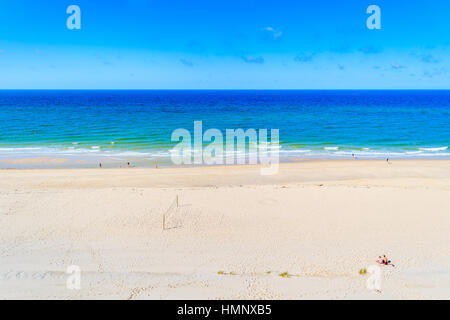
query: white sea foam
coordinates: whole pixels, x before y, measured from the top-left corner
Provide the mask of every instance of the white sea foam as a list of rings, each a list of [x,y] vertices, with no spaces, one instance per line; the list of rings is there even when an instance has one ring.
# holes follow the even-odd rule
[[[420,150],[425,151],[429,151],[433,152],[438,151],[444,151],[448,149],[448,146],[446,146],[444,147],[427,148],[417,148]]]
[[[351,159],[353,153],[357,158],[362,159],[404,158],[450,158],[450,153],[448,147],[430,148],[419,148],[415,150],[387,149],[375,149],[363,148],[359,150],[341,147],[327,147],[306,149],[300,148],[293,148],[267,145],[268,147],[267,152],[271,153],[275,152],[279,152],[280,158],[285,159],[294,158],[299,156],[313,158],[326,158]],[[84,157],[90,158],[95,157],[119,158],[123,159],[134,158],[146,158],[169,159],[174,150],[154,149],[149,148],[147,149],[135,150],[104,148],[97,146],[86,147],[70,146],[42,146],[38,147],[6,147],[0,148],[0,158],[12,156],[62,156],[79,158]],[[252,154],[248,154],[242,150],[238,150],[235,155],[239,158],[252,155],[254,150],[249,150]],[[224,149],[224,157],[228,154]]]
[[[337,150],[340,148],[338,147],[324,147],[325,150]]]
[[[289,150],[283,150],[283,152],[294,153],[308,153],[312,151],[309,149],[291,149]]]

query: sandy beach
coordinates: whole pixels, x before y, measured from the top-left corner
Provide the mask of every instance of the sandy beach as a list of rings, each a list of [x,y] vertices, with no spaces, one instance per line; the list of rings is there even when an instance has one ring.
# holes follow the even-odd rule
[[[450,160],[394,160],[389,164],[382,160],[347,161],[333,160],[317,160],[282,163],[278,175],[262,176],[258,166],[166,168],[0,170],[0,299],[52,299],[369,299],[450,299]],[[395,266],[381,266],[381,292],[369,290],[366,283],[371,274],[358,274],[360,270],[375,264],[376,257],[385,253]],[[68,290],[66,284],[69,275],[65,272],[70,264],[81,268],[81,290]]]

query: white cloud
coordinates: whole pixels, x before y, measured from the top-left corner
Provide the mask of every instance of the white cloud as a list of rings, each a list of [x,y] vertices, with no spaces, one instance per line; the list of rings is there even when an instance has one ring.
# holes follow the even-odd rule
[[[406,67],[397,63],[392,63],[391,65],[392,69],[393,69],[397,70],[406,68]]]
[[[264,58],[261,56],[244,56],[241,58],[245,61],[244,62],[248,63],[263,64],[264,62]]]
[[[283,34],[283,32],[272,27],[268,26],[268,27],[263,28],[263,32],[264,31],[270,35],[270,37],[274,39],[275,40],[279,39]]]

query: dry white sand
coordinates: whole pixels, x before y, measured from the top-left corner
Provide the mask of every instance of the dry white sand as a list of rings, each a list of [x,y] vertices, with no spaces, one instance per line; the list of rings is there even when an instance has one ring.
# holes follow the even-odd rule
[[[450,299],[450,160],[398,160],[388,164],[384,161],[314,161],[282,164],[278,175],[261,177],[258,166],[207,167],[159,169],[65,169],[43,170],[0,170],[0,298],[77,299],[81,298],[94,299],[114,298],[123,299],[304,299],[390,299],[429,298]],[[381,292],[370,291],[365,284],[370,275],[359,275],[358,271],[373,264],[380,254],[387,254],[396,266],[381,266]],[[68,265],[78,265],[81,269],[81,290],[66,289]],[[174,204],[165,216],[166,230],[162,229],[163,215]],[[179,205],[173,203],[178,195]],[[289,277],[280,277],[286,271]]]

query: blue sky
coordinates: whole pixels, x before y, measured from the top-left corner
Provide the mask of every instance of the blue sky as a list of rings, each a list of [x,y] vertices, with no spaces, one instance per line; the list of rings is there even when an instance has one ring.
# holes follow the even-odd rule
[[[0,88],[59,89],[320,89],[450,89],[450,1],[397,0],[393,1],[365,0],[330,1],[326,0],[271,0],[81,0],[3,0],[0,4]],[[366,27],[367,7],[373,3],[381,8],[381,30],[370,30]],[[73,3],[81,8],[81,30],[68,30],[66,8]]]

